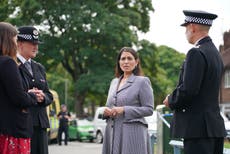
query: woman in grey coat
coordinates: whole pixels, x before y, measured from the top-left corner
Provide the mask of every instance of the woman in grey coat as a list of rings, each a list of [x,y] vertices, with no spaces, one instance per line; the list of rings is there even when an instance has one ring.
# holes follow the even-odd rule
[[[115,74],[117,78],[113,79],[111,83],[107,100],[106,105],[107,106],[104,111],[104,115],[107,119],[107,124],[105,132],[105,137],[103,143],[103,154],[149,154],[150,150],[148,134],[148,129],[147,131],[148,124],[143,117],[152,115],[153,111],[153,92],[150,81],[147,77],[142,76],[142,72],[139,59],[136,51],[129,47],[125,47],[121,49],[121,50],[117,58],[116,70]]]

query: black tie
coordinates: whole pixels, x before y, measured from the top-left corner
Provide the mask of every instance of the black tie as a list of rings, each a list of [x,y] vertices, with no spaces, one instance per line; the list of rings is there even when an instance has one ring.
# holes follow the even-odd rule
[[[33,74],[31,66],[31,63],[28,61],[27,60],[24,64],[27,69],[32,76]]]

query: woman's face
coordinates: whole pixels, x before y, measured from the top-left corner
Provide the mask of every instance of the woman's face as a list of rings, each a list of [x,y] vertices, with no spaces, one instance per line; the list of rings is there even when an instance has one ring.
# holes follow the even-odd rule
[[[134,69],[138,63],[138,62],[132,54],[128,52],[124,51],[121,55],[119,62],[119,64],[121,69],[124,73],[125,74],[131,74]]]

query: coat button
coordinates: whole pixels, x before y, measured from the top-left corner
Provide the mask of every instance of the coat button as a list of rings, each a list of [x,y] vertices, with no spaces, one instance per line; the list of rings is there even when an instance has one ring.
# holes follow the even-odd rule
[[[183,109],[182,112],[185,112],[187,110]]]

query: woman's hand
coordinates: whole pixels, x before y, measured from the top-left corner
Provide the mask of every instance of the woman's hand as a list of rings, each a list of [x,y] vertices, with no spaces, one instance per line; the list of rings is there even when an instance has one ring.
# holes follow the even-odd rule
[[[109,117],[111,117],[112,116],[111,109],[107,107],[104,109],[104,116]]]
[[[118,116],[116,115],[120,115],[124,113],[124,107],[114,107],[111,109],[111,113],[113,117]]]
[[[124,107],[116,107],[110,108],[106,107],[104,111],[104,116],[115,117],[124,113]]]

